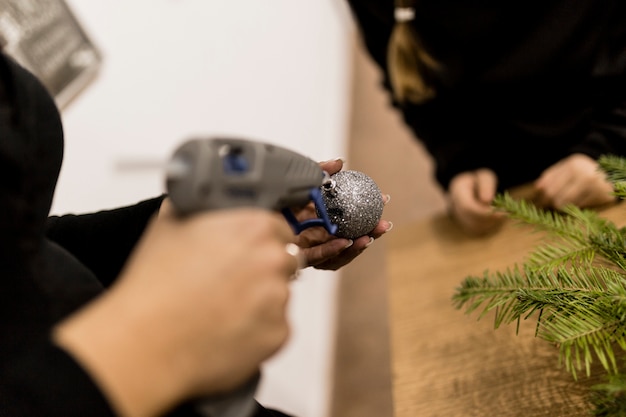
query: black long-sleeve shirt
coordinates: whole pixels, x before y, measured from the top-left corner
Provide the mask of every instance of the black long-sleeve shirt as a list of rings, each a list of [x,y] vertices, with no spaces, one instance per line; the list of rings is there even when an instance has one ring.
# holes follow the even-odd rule
[[[92,378],[73,357],[52,343],[49,332],[55,324],[99,295],[115,280],[151,218],[158,211],[164,195],[126,207],[79,215],[48,216],[63,156],[63,132],[59,114],[52,98],[36,78],[12,60],[0,53],[0,417],[113,417],[114,411]],[[191,398],[166,414],[171,417],[196,417],[205,415]],[[254,417],[286,417],[284,413],[265,408],[256,402]]]
[[[50,341],[50,329],[58,321],[100,293],[103,287],[94,274],[65,249],[45,236],[45,227],[63,154],[63,135],[60,117],[53,101],[41,84],[29,73],[6,57],[0,55],[0,415],[12,416],[112,416],[112,410],[88,374],[68,355]]]
[[[435,160],[436,180],[446,190],[451,179],[458,173],[483,167],[491,168],[498,174],[500,190],[532,181],[546,168],[570,154],[580,152],[596,158],[603,154],[626,155],[626,3],[622,0],[549,0],[515,1],[481,0],[471,2],[456,0],[418,1],[412,25],[428,52],[444,66],[446,75],[437,81],[438,95],[432,100],[421,105],[393,103],[402,113],[405,121]],[[383,87],[391,92],[387,64],[387,48],[394,22],[394,2],[389,0],[348,0],[368,52],[381,70]]]

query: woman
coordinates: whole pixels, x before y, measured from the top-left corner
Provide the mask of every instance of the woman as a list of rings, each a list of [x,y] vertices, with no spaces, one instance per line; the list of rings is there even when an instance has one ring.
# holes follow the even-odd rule
[[[391,227],[387,221],[381,221],[371,235],[352,240],[337,239],[313,228],[295,238],[286,221],[277,213],[247,208],[201,213],[181,219],[174,214],[165,195],[128,207],[79,216],[48,217],[63,154],[63,134],[60,116],[52,98],[34,76],[5,55],[0,54],[0,303],[0,413],[4,416],[113,416],[201,415],[196,401],[213,395],[227,393],[254,377],[261,363],[281,347],[289,333],[285,312],[289,294],[289,281],[299,266],[336,269],[356,258],[372,240]],[[330,173],[342,169],[341,160],[321,164]],[[256,415],[282,415],[257,404]],[[294,251],[294,242],[302,247]]]
[[[367,50],[382,72],[384,86],[391,94],[393,105],[401,111],[407,124],[433,157],[436,166],[435,177],[447,194],[452,215],[469,234],[487,234],[500,224],[502,216],[492,211],[491,203],[496,193],[523,184],[530,184],[537,205],[559,209],[568,203],[591,208],[613,201],[611,185],[598,170],[597,158],[604,154],[626,155],[626,3],[618,0],[551,0],[515,2],[486,0],[474,2],[452,0],[432,1],[406,0],[348,0]]]

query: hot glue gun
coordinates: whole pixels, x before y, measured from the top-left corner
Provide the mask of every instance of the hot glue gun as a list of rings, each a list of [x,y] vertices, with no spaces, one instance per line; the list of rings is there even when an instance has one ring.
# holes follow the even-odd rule
[[[272,144],[233,138],[206,138],[189,140],[176,149],[166,168],[166,184],[167,192],[176,211],[183,216],[203,210],[212,210],[248,206],[264,208],[281,212],[297,234],[310,227],[321,226],[334,235],[339,228],[329,220],[320,189],[333,186],[329,175],[321,169],[318,163],[300,154]],[[209,417],[249,417],[255,408],[254,395],[261,375],[257,376],[235,391],[221,396],[202,399],[197,404],[197,410],[203,415]],[[291,209],[304,208],[311,200],[315,205],[318,217],[299,222]]]
[[[176,210],[183,215],[203,210],[209,210],[248,206],[259,207],[279,211],[284,215],[296,234],[309,227],[322,226],[331,234],[335,234],[337,226],[330,221],[321,194],[321,187],[330,183],[329,175],[321,169],[318,163],[300,154],[282,147],[271,144],[235,138],[209,138],[190,140],[182,144],[174,153],[167,167],[166,176],[166,185],[169,196]],[[319,217],[298,222],[292,210],[294,208],[301,208],[313,200]]]

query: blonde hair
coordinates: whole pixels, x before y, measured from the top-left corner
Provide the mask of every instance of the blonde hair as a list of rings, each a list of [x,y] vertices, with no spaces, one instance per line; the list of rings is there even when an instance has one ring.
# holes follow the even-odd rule
[[[441,70],[441,65],[425,50],[421,40],[413,28],[411,23],[415,17],[414,0],[396,0],[394,13],[395,23],[390,39],[387,52],[388,68],[392,88],[395,99],[402,103],[409,102],[418,104],[428,101],[436,96],[435,82],[437,73]]]

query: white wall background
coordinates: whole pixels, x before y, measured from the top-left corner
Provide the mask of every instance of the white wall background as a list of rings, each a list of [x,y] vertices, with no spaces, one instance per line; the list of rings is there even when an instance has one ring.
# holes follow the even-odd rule
[[[158,169],[131,171],[120,169],[119,164],[136,161],[165,161],[176,146],[190,136],[232,135],[275,143],[300,152],[316,160],[324,160],[344,155],[347,125],[351,29],[350,18],[342,0],[240,0],[236,1],[196,0],[66,0],[88,33],[104,54],[104,65],[96,80],[63,111],[66,136],[65,158],[52,210],[56,214],[71,212],[79,213],[130,204],[163,192],[163,172]],[[323,417],[328,415],[335,312],[336,273],[307,269],[293,285],[293,296],[290,306],[293,334],[287,346],[266,365],[258,398],[262,403],[302,417]]]

